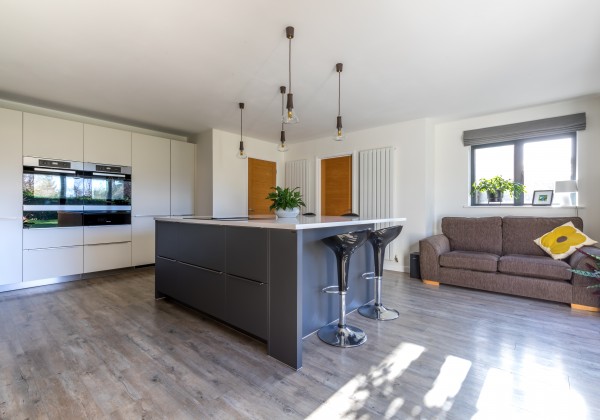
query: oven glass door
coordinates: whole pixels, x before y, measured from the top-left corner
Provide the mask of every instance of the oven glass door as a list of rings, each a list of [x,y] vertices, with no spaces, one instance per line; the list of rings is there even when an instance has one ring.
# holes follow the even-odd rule
[[[130,175],[107,174],[96,173],[86,175],[84,190],[84,196],[85,198],[84,205],[89,206],[131,206],[131,179]]]
[[[83,205],[83,190],[84,183],[80,171],[61,170],[33,167],[24,167],[23,172],[23,204],[27,206],[32,205]]]
[[[83,224],[83,211],[41,210],[35,210],[31,211],[23,211],[23,228],[29,229],[82,226]]]

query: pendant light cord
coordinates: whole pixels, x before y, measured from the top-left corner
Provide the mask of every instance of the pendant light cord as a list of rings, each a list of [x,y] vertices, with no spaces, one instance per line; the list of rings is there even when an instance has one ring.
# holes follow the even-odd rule
[[[341,72],[342,71],[338,72],[338,116],[341,116]]]
[[[243,108],[240,107],[240,142],[243,142]]]
[[[289,73],[289,92],[291,95],[292,91],[291,66],[291,52],[292,38],[289,38],[289,67],[288,65]]]
[[[282,106],[281,105],[282,112],[282,117],[284,116],[284,98],[285,94],[283,92],[281,96],[282,98],[282,102],[281,100]],[[282,118],[281,128],[282,131],[286,131],[284,129],[284,123]]]

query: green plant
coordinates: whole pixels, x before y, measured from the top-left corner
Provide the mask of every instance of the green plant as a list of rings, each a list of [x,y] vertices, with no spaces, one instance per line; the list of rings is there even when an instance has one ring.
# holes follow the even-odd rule
[[[595,266],[587,262],[586,265],[591,271],[575,269],[570,269],[571,272],[587,277],[595,278],[600,280],[600,256],[594,255],[584,251],[581,249],[577,249],[577,251],[593,259]],[[589,289],[600,289],[600,283],[588,286]],[[600,294],[600,290],[596,290],[594,294]]]
[[[282,188],[278,186],[270,188],[276,191],[274,191],[269,193],[266,198],[272,201],[272,204],[269,208],[269,210],[292,209],[300,206],[304,207],[306,206],[302,199],[302,196],[300,192],[297,187],[292,189],[288,188]]]
[[[507,191],[511,197],[518,198],[522,194],[526,192],[526,187],[522,184],[509,179],[505,179],[501,176],[496,176],[491,178],[481,178],[477,183],[473,183],[471,194],[475,194],[478,192],[485,192],[495,194],[498,192],[502,193]]]

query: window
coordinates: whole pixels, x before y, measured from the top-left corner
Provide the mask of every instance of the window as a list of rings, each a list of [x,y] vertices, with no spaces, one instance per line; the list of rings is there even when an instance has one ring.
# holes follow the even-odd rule
[[[516,205],[531,204],[534,190],[554,190],[555,182],[562,180],[576,179],[576,133],[521,140],[517,140],[481,145],[471,146],[471,185],[482,178],[490,178],[497,175],[522,183],[526,186],[527,192],[516,200],[507,195],[503,199],[502,204],[509,205]],[[478,204],[475,195],[471,202],[472,206]]]

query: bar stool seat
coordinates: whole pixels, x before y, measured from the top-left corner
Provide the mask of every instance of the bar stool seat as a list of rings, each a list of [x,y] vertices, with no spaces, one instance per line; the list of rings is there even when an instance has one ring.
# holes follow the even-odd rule
[[[372,246],[374,251],[375,272],[362,274],[364,279],[375,279],[375,299],[374,303],[361,306],[357,311],[365,317],[382,321],[395,319],[399,317],[399,312],[394,309],[388,309],[382,304],[381,297],[381,284],[383,273],[383,268],[386,248],[389,243],[399,236],[404,226],[398,225],[370,232],[368,239]]]
[[[338,286],[330,286],[323,289],[324,293],[335,293],[339,294],[339,319],[337,324],[329,324],[319,329],[317,335],[324,342],[331,345],[339,347],[353,347],[358,346],[366,342],[367,338],[366,334],[359,328],[352,326],[346,324],[346,304],[345,300],[348,287],[348,276],[350,257],[357,249],[365,243],[368,237],[368,230],[335,235],[322,239],[323,243],[329,247],[336,255],[338,282]]]

